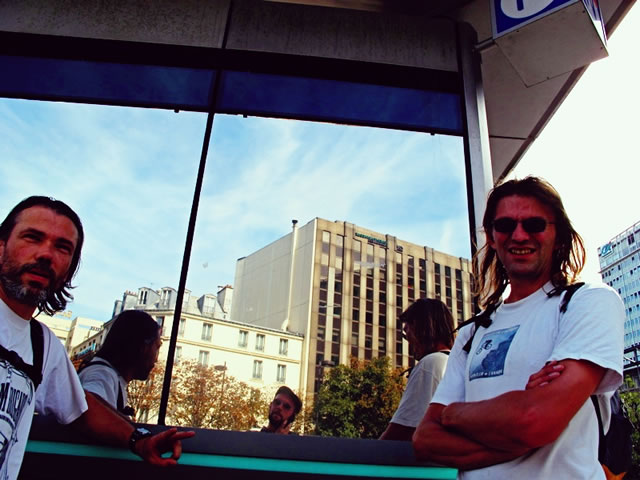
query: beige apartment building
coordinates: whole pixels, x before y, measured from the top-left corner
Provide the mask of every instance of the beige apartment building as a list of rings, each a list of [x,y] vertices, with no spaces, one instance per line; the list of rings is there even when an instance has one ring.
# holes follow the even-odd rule
[[[89,318],[80,316],[73,317],[72,311],[67,310],[58,312],[51,316],[44,313],[40,313],[35,317],[44,324],[48,326],[65,347],[68,354],[74,351],[78,345],[87,343],[87,340],[94,339],[95,335],[103,329],[104,321]]]
[[[296,391],[301,389],[299,382],[303,338],[301,334],[232,321],[229,316],[233,295],[233,287],[226,285],[215,294],[193,295],[189,290],[185,290],[175,353],[175,361],[193,360],[203,365],[225,370],[227,374],[268,394],[285,384]],[[160,361],[166,362],[178,291],[168,286],[157,290],[142,286],[137,292],[125,291],[121,300],[115,300],[113,317],[125,310],[137,309],[147,311],[162,327],[163,344],[159,354]],[[75,347],[71,353],[72,358],[98,350],[102,344],[112,322],[108,321],[102,330]]]
[[[240,322],[299,333],[305,337],[300,383],[305,386],[305,394],[315,393],[324,367],[348,363],[351,357],[367,359],[388,355],[395,367],[407,368],[412,362],[408,354],[408,345],[397,322],[400,313],[418,298],[438,298],[447,304],[457,323],[472,315],[470,287],[471,262],[467,259],[456,257],[346,222],[316,218],[300,228],[295,220],[290,233],[237,262],[231,317]]]

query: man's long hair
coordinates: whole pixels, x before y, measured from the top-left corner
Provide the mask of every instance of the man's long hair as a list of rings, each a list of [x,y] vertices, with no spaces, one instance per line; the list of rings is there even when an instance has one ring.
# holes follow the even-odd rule
[[[81,252],[84,240],[84,233],[82,224],[77,214],[66,204],[59,200],[44,196],[32,196],[23,200],[13,208],[5,219],[0,225],[0,241],[7,242],[17,222],[17,218],[21,212],[29,208],[38,206],[48,208],[58,214],[66,217],[70,219],[76,228],[78,234],[78,238],[67,275],[64,282],[61,287],[54,291],[50,290],[46,299],[40,302],[37,306],[38,310],[52,316],[55,312],[64,310],[68,302],[73,300],[73,296],[69,291],[75,287],[70,283],[78,270],[81,256]]]
[[[113,322],[102,346],[95,355],[109,361],[120,374],[138,362],[144,346],[151,344],[157,340],[160,327],[156,321],[146,312],[139,310],[126,310],[118,315]]]
[[[528,176],[523,179],[508,181],[497,186],[489,193],[486,209],[483,219],[483,230],[488,239],[491,235],[498,203],[502,199],[509,196],[531,197],[550,208],[554,214],[557,247],[554,251],[551,272],[551,280],[554,287],[560,287],[573,283],[584,267],[586,255],[583,240],[573,227],[568,217],[558,192],[545,180],[532,176]],[[499,259],[495,250],[486,243],[476,254],[473,261],[475,286],[474,293],[478,296],[480,306],[485,308],[489,305],[494,305],[499,301],[509,282],[506,270]]]
[[[436,299],[432,299],[423,298],[417,300],[411,305],[400,315],[399,320],[402,323],[407,322],[411,324],[416,337],[421,344],[424,350],[428,353],[433,353],[439,343],[451,348],[454,341],[454,321],[450,311],[444,303]]]

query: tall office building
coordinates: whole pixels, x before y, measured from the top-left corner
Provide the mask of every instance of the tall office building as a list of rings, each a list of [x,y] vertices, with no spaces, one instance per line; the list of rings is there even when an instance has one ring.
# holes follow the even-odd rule
[[[624,345],[625,349],[624,362],[625,374],[634,376],[638,385],[640,380],[639,368],[640,369],[639,355],[640,345],[640,222],[637,222],[598,249],[598,254],[602,277],[603,281],[618,291],[624,303],[626,314],[624,329]]]
[[[388,355],[395,367],[407,367],[410,363],[407,342],[402,339],[401,327],[397,322],[398,315],[418,298],[438,298],[447,304],[458,322],[471,316],[470,273],[471,265],[469,260],[441,253],[431,248],[407,242],[342,221],[333,222],[316,218],[300,228],[294,219],[292,232],[237,262],[231,318],[237,321],[300,333],[305,335],[300,384],[305,385],[307,395],[315,392],[324,367],[328,365],[347,364],[350,358],[367,359]]]

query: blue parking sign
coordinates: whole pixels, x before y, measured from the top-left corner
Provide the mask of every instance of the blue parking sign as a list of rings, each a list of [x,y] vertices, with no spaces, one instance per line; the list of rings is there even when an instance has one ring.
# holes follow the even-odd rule
[[[579,0],[492,0],[492,9],[494,36],[495,38],[521,27],[558,9],[562,8]]]

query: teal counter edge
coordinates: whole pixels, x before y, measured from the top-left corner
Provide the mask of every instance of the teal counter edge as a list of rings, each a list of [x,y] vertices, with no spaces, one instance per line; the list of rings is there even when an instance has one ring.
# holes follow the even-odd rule
[[[357,464],[294,460],[248,457],[226,456],[213,454],[183,453],[179,461],[181,465],[262,471],[275,471],[299,473],[320,474],[336,476],[358,476],[362,477],[452,480],[457,477],[457,469],[440,467],[401,466]],[[30,440],[27,445],[26,451],[32,453],[92,457],[139,461],[139,457],[126,450],[109,447],[80,444]]]

